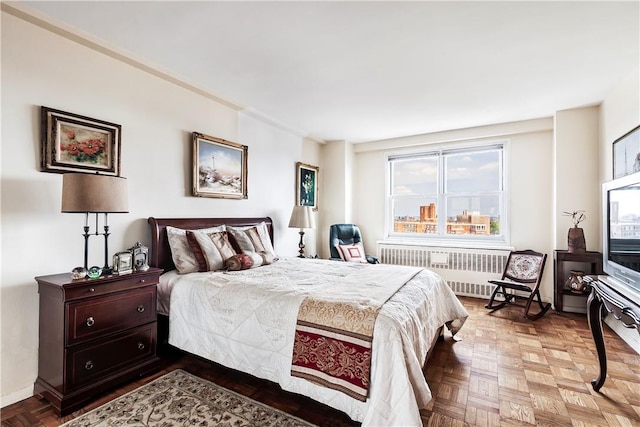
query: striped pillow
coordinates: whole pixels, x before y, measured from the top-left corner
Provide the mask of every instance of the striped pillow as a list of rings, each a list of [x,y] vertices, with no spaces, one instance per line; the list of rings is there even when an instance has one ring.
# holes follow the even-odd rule
[[[200,265],[191,248],[186,236],[188,230],[186,230],[168,226],[166,228],[167,236],[172,255],[173,262],[179,274],[184,274],[199,271]],[[223,225],[205,229],[189,230],[195,233],[208,233],[225,231],[225,225]]]
[[[225,261],[236,254],[228,240],[227,231],[205,233],[194,231],[187,231],[186,235],[190,247],[199,266],[198,271],[215,271],[225,269]]]
[[[268,231],[265,221],[255,226],[239,227],[227,226],[227,229],[237,244],[238,247],[243,253],[248,252],[265,252],[274,259],[277,259]]]

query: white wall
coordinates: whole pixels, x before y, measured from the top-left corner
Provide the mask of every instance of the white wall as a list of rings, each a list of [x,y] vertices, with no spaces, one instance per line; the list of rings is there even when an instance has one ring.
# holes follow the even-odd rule
[[[352,195],[353,191],[353,148],[351,143],[342,140],[340,141],[331,141],[323,145],[320,151],[321,167],[320,178],[323,190],[319,194],[319,214],[320,220],[318,238],[322,240],[319,244],[321,258],[330,258],[329,241],[329,226],[338,223],[353,223],[352,209],[353,203]]]
[[[554,187],[555,191],[554,202],[555,240],[554,248],[566,250],[568,246],[568,231],[573,225],[570,217],[564,216],[562,212],[571,212],[584,209],[587,219],[579,225],[584,231],[587,251],[597,251],[601,248],[599,235],[600,225],[600,199],[598,166],[599,123],[600,107],[589,107],[556,112],[554,123]]]
[[[38,340],[38,294],[34,276],[65,272],[83,263],[82,216],[60,213],[61,175],[39,172],[40,130],[39,110],[42,105],[122,125],[122,175],[128,178],[130,213],[111,215],[110,253],[124,250],[138,241],[150,245],[147,217],[198,217],[271,216],[275,224],[275,248],[280,255],[297,255],[298,231],[287,227],[295,196],[295,162],[315,163],[318,158],[318,148],[298,135],[258,120],[210,97],[187,89],[34,25],[2,11],[2,80],[1,239],[2,243],[0,357],[2,407],[31,395],[37,374]],[[192,151],[191,135],[195,131],[248,145],[248,199],[244,201],[191,197]],[[104,265],[102,238],[92,237],[89,264]],[[311,240],[315,246],[314,232],[310,231]]]

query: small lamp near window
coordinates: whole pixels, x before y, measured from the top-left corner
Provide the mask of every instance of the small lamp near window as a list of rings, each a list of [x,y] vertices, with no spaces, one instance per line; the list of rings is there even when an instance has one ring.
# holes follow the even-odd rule
[[[303,242],[304,229],[313,229],[316,227],[315,218],[311,206],[294,206],[289,224],[289,228],[299,228],[300,240],[299,245],[299,253],[298,257],[305,258],[304,251],[305,246]]]
[[[105,263],[101,274],[109,274],[111,270],[108,260],[108,238],[109,234],[108,213],[128,213],[128,205],[127,183],[126,178],[96,174],[76,173],[64,173],[63,178],[61,213],[85,213],[84,230],[84,268],[87,272],[88,264],[88,240],[90,235],[89,214],[95,213],[95,235],[104,235]],[[103,226],[104,232],[98,234],[98,217],[100,213],[104,214]]]

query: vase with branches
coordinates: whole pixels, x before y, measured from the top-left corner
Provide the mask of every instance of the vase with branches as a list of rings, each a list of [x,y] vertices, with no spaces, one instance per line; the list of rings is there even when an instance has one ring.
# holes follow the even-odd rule
[[[586,220],[586,215],[585,211],[581,210],[576,210],[578,211],[564,212],[563,211],[563,215],[570,216],[573,224],[573,227],[569,229],[568,236],[568,252],[572,253],[575,252],[586,252],[586,243],[584,235],[584,230],[578,226],[580,223]]]

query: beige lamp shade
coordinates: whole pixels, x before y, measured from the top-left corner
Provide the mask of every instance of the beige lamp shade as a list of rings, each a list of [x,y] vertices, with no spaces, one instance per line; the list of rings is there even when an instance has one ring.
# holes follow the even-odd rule
[[[289,224],[289,228],[298,228],[303,229],[307,228],[312,229],[316,228],[315,217],[313,213],[312,207],[308,206],[294,206]]]
[[[76,213],[124,213],[128,212],[128,201],[127,182],[126,178],[95,174],[75,173],[67,173],[63,175],[62,202],[61,212]]]

